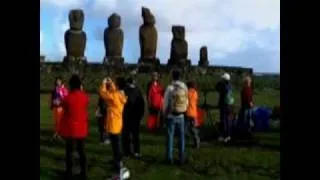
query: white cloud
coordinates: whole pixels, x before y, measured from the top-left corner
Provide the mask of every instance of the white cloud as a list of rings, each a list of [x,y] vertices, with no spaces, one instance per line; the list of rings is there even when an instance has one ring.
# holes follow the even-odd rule
[[[60,38],[61,37],[62,37],[58,43],[58,51],[60,55],[64,56],[66,55],[66,51],[64,41],[64,35],[66,31],[67,30],[69,29],[69,25],[68,21],[65,21],[65,22],[58,25],[59,29],[60,28],[58,33]]]
[[[65,9],[74,8],[80,8],[84,6],[86,2],[86,0],[40,0],[41,5],[42,4],[55,6],[57,8],[67,8]]]
[[[101,21],[101,27],[90,28],[94,35],[101,34],[102,30],[106,27],[107,18],[111,13],[116,12],[122,17],[122,25],[125,35],[125,43],[130,43],[130,46],[125,44],[124,55],[127,47],[132,56],[139,56],[138,28],[142,22],[141,13],[141,6],[146,6],[152,11],[156,19],[156,26],[158,30],[158,50],[157,54],[163,63],[166,63],[169,57],[170,47],[170,42],[172,38],[171,27],[174,24],[180,24],[186,26],[186,36],[189,46],[189,57],[193,63],[197,63],[199,56],[199,50],[201,46],[207,45],[209,58],[213,63],[220,62],[225,65],[237,62],[239,66],[244,65],[256,64],[255,58],[242,58],[234,55],[245,56],[252,54],[252,46],[259,49],[258,57],[263,54],[266,61],[261,59],[266,65],[278,70],[280,66],[280,32],[279,28],[280,20],[280,0],[176,0],[72,0],[41,0],[41,6],[46,5],[56,8],[57,14],[53,19],[55,45],[60,55],[65,55],[64,40],[64,31],[68,28],[67,11],[74,8],[83,8],[86,16],[86,22],[96,20]],[[88,40],[93,39],[103,40],[97,37],[88,37]],[[132,57],[136,59],[139,57]]]
[[[159,50],[162,62],[166,62],[169,56],[171,35],[171,26],[174,24],[180,24],[186,26],[186,36],[189,46],[189,58],[192,58],[193,63],[197,63],[198,59],[199,49],[202,45],[208,46],[209,58],[221,58],[226,56],[231,53],[242,52],[247,50],[249,44],[253,43],[260,44],[265,44],[264,48],[277,47],[269,43],[267,39],[256,39],[259,35],[260,31],[279,31],[280,17],[280,0],[185,0],[163,0],[159,1],[151,0],[124,0],[120,1],[112,0],[96,0],[92,7],[98,16],[107,17],[113,12],[118,12],[127,24],[135,27],[136,31],[142,22],[141,17],[141,6],[145,6],[151,9],[156,18],[157,22],[156,26],[159,32]],[[124,31],[131,29],[124,24]],[[280,49],[275,50],[280,51]]]
[[[44,37],[43,38],[44,34],[43,36],[43,32],[44,31],[40,30],[40,48],[42,45],[43,39]]]
[[[43,45],[44,37],[44,33],[41,29],[40,32],[40,53],[43,53]]]

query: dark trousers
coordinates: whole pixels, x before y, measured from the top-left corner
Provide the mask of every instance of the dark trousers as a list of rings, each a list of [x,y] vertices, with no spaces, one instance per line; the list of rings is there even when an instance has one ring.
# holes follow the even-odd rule
[[[189,134],[187,133],[191,133],[191,135],[193,139],[194,145],[195,147],[199,147],[200,143],[199,129],[195,126],[195,119],[191,117],[186,116],[188,117],[186,117],[187,122],[186,123],[186,127],[185,131],[188,136]]]
[[[252,108],[244,107],[243,106],[240,110],[239,115],[239,119],[238,124],[237,124],[240,135],[241,136],[251,136],[252,134],[252,130],[251,123],[253,123],[252,116]]]
[[[231,136],[233,124],[232,111],[232,107],[229,105],[225,105],[221,107],[220,108],[220,136],[225,137]]]
[[[86,178],[87,172],[87,162],[85,150],[85,144],[84,139],[66,139],[66,172],[68,177],[71,177],[72,175],[72,171],[73,163],[72,159],[74,143],[76,145],[76,149],[79,155],[80,160],[81,176],[84,178]]]
[[[117,173],[121,173],[120,172],[122,166],[122,164],[121,160],[122,160],[120,148],[120,135],[116,134],[109,134],[109,136],[111,143],[113,153],[113,157],[114,163],[116,170]]]
[[[98,123],[99,139],[100,143],[103,143],[105,139],[105,117],[99,117],[98,119]]]
[[[122,143],[123,151],[126,156],[130,155],[132,153],[131,146],[131,142],[133,146],[133,153],[139,153],[140,155],[140,120],[138,119],[131,119],[131,121],[128,119],[124,121],[124,124],[122,132]]]

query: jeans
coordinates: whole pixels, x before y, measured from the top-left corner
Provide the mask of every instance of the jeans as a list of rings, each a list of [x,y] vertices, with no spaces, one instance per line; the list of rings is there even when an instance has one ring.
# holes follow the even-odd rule
[[[240,128],[240,132],[246,134],[250,133],[252,132],[252,128],[253,122],[252,117],[253,109],[251,108],[246,108],[242,107],[240,111],[240,119],[238,123],[238,127]]]
[[[172,161],[173,159],[173,154],[174,136],[176,126],[178,128],[179,146],[178,148],[179,152],[179,158],[180,162],[183,162],[184,160],[185,142],[185,122],[184,115],[179,115],[181,116],[171,116],[167,118],[167,144],[166,148],[167,152],[167,160]]]
[[[116,170],[117,173],[120,174],[120,171],[122,167],[122,163],[121,160],[122,160],[120,148],[120,135],[114,134],[109,134],[109,136],[111,143],[113,153],[113,157],[114,163]]]
[[[85,179],[87,175],[87,163],[86,154],[84,148],[84,139],[72,139],[68,138],[67,140],[66,138],[66,173],[69,178],[72,176],[72,171],[73,163],[72,159],[73,149],[74,144],[76,144],[76,149],[79,155],[80,161],[81,175],[83,179]]]
[[[200,143],[199,129],[196,127],[195,126],[195,119],[191,117],[187,117],[186,127],[185,131],[186,133],[190,132],[192,136],[194,142],[194,146],[197,147],[199,147]]]
[[[131,147],[131,143],[132,141],[133,149],[133,153],[137,153],[140,154],[140,119],[128,119],[124,121],[124,124],[122,132],[122,144],[124,155],[128,156],[131,152],[132,153]]]

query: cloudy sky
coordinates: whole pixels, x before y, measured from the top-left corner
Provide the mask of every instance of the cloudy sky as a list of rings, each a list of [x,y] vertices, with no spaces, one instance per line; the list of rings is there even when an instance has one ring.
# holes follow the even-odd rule
[[[186,28],[186,36],[189,46],[189,57],[195,65],[199,58],[199,48],[205,44],[208,48],[208,53],[210,64],[251,67],[257,72],[280,72],[280,0],[163,0],[40,0],[41,4],[40,47],[40,53],[46,55],[47,60],[57,60],[61,61],[65,54],[64,41],[64,32],[69,28],[68,17],[69,10],[75,8],[82,8],[85,13],[85,21],[84,30],[87,34],[87,38],[86,55],[91,62],[102,62],[104,54],[103,35],[104,28],[107,26],[107,17],[116,11],[122,18],[122,26],[125,38],[123,55],[127,62],[134,63],[138,61],[139,55],[139,44],[138,35],[139,27],[142,23],[141,12],[141,7],[146,6],[152,11],[156,19],[156,27],[158,31],[158,50],[157,55],[160,59],[162,63],[166,63],[169,57],[170,47],[170,42],[172,38],[171,27],[174,24],[184,25]]]

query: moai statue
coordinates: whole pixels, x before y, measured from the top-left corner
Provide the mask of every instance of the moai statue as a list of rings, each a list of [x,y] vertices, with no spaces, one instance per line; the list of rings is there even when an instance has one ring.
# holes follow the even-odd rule
[[[198,66],[201,67],[207,67],[209,64],[208,57],[208,53],[207,48],[206,46],[202,46],[200,49],[200,57],[198,62]]]
[[[188,44],[186,40],[185,39],[185,27],[183,26],[172,26],[173,40],[172,38],[171,45],[170,58],[168,61],[168,66],[178,66],[183,67],[190,66],[191,64],[191,62],[188,58],[187,60],[188,52]]]
[[[83,10],[79,9],[74,9],[69,12],[69,18],[70,28],[66,31],[64,36],[66,52],[67,54],[64,58],[63,62],[67,65],[68,68],[71,73],[81,73],[87,60],[84,54],[86,43],[87,38],[86,37],[86,33],[81,29],[83,29],[84,19],[84,14]]]
[[[143,23],[140,27],[139,32],[140,52],[140,57],[138,62],[140,63],[147,64],[159,65],[160,63],[159,59],[156,56],[157,46],[157,42],[158,36],[157,31],[155,27],[155,18],[154,16],[148,8],[142,7],[142,13]]]
[[[103,63],[118,66],[123,66],[124,64],[124,59],[122,56],[123,45],[124,37],[123,30],[120,28],[121,24],[121,18],[118,14],[114,13],[108,18],[108,26],[104,31],[104,37],[105,53],[106,51],[105,57]]]

